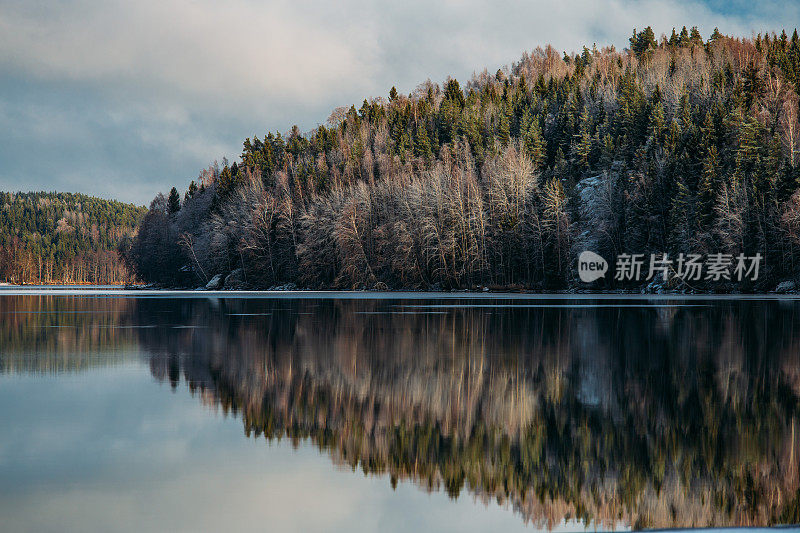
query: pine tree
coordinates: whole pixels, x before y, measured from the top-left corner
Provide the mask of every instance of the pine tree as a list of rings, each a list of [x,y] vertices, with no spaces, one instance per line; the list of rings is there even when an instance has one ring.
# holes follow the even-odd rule
[[[566,167],[566,162],[563,149],[559,146],[556,152],[555,158],[553,164],[553,168],[556,173],[563,173]]]
[[[674,47],[679,45],[679,40],[678,36],[674,27],[673,26],[671,35],[668,41],[669,45]]]
[[[707,154],[710,149],[715,142],[716,132],[711,110],[707,111],[704,120],[703,124],[700,129],[700,149],[703,154]]]
[[[507,113],[500,113],[498,128],[498,140],[503,147],[507,146],[510,139],[510,125],[509,118]]]
[[[691,193],[683,177],[679,176],[675,183],[675,189],[672,200],[670,214],[670,227],[672,228],[670,240],[673,250],[686,252],[689,251],[690,241],[692,235],[691,226],[692,219],[690,211],[691,207]]]
[[[687,29],[684,25],[680,33],[679,40],[679,45],[682,47],[688,47],[690,44],[689,34]]]
[[[581,133],[577,137],[577,142],[574,149],[575,150],[576,162],[581,168],[586,169],[590,166],[590,159],[592,147],[592,137],[588,130],[582,129]]]
[[[178,192],[176,188],[172,187],[169,193],[168,200],[168,208],[169,214],[173,214],[177,213],[180,209],[180,197]]]
[[[753,62],[752,62],[746,66],[743,73],[744,86],[743,87],[745,109],[749,109],[755,100],[760,94],[763,88],[763,81],[760,76],[758,66]]]
[[[218,184],[217,193],[220,196],[224,196],[231,191],[234,185],[234,177],[230,167],[226,164],[225,164],[217,179],[217,186]]]
[[[198,192],[198,188],[197,183],[193,180],[192,180],[185,194],[185,201],[188,201],[193,198]]]
[[[703,44],[703,40],[697,26],[693,26],[691,29],[690,36],[689,38],[691,43],[698,46]]]
[[[591,119],[586,108],[580,117],[580,123],[579,132],[576,136],[574,147],[574,152],[577,165],[583,169],[587,169],[590,165],[590,158],[593,145],[592,146]]]
[[[539,124],[538,117],[532,116],[527,108],[523,114],[522,125],[522,138],[523,146],[527,154],[537,169],[544,161],[546,154],[546,147]]]
[[[602,145],[600,158],[600,162],[602,165],[607,167],[610,166],[614,159],[614,143],[612,138],[610,134],[606,133],[602,139]]]
[[[716,202],[716,197],[719,184],[719,161],[716,146],[710,146],[704,159],[698,194],[699,198],[699,208],[698,219],[701,228],[706,229],[710,226],[714,216],[714,210]]]
[[[649,125],[649,136],[653,143],[660,143],[662,139],[665,128],[665,114],[663,106],[661,102],[657,101],[652,107],[648,121]]]
[[[655,49],[657,45],[654,32],[650,26],[648,26],[641,32],[637,33],[635,29],[631,38],[629,38],[630,48],[637,56],[641,56],[647,51]]]
[[[464,108],[465,102],[465,98],[458,81],[455,79],[450,79],[447,83],[444,93],[444,99],[453,103],[459,110]]]
[[[433,153],[427,131],[423,124],[418,122],[415,129],[414,148],[413,152],[416,157],[420,157],[430,162],[433,158]]]

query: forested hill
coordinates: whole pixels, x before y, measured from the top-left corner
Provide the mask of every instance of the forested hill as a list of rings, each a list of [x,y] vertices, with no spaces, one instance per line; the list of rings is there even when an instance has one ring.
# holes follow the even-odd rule
[[[580,250],[595,250],[613,264],[626,254],[684,254],[764,257],[757,281],[735,285],[725,278],[676,279],[673,289],[763,290],[796,276],[800,267],[800,228],[798,86],[800,79],[800,44],[797,33],[761,34],[749,39],[684,29],[657,37],[650,27],[632,33],[629,49],[585,47],[577,53],[562,53],[549,46],[526,53],[509,67],[479,74],[464,83],[448,77],[442,85],[427,80],[406,96],[393,87],[385,97],[334,110],[327,123],[304,135],[298,130],[245,139],[240,161],[210,166],[181,198],[177,190],[155,199],[127,256],[141,278],[171,284],[195,284],[235,270],[234,285],[268,286],[292,281],[302,287],[377,288],[449,288],[487,286],[561,289],[579,285],[575,261]],[[607,278],[594,283],[593,288],[640,288],[648,282]]]
[[[0,192],[0,281],[19,283],[124,283],[132,278],[116,251],[123,239],[130,239],[146,210],[135,205],[92,197],[82,194],[45,192],[27,193],[14,193]]]

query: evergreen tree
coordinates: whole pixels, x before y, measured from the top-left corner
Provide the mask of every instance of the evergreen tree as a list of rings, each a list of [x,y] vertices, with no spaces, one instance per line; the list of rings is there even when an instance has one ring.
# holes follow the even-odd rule
[[[414,148],[414,154],[416,157],[420,157],[430,162],[433,158],[433,153],[427,131],[423,124],[418,123],[415,129]]]
[[[679,45],[682,47],[688,47],[691,43],[689,36],[688,29],[684,26],[683,25],[679,38]]]
[[[460,110],[465,104],[465,98],[458,81],[455,79],[450,79],[445,88],[444,95],[444,99],[450,102]]]
[[[169,193],[168,200],[168,208],[169,214],[173,214],[177,213],[180,209],[180,197],[178,192],[176,188],[172,187]]]
[[[716,146],[711,145],[706,155],[703,163],[702,174],[699,189],[699,222],[701,229],[705,230],[709,229],[714,216],[714,210],[716,203],[716,197],[719,185],[719,163]]]
[[[672,229],[671,234],[670,243],[673,250],[686,253],[691,251],[691,242],[693,233],[691,229],[691,223],[693,219],[691,215],[691,193],[683,177],[679,175],[675,185],[675,191],[671,201],[670,224]]]
[[[501,113],[499,118],[498,131],[498,139],[502,147],[503,146],[507,146],[509,142],[510,138],[510,123],[508,115],[505,113]]]
[[[647,26],[644,30],[638,33],[634,29],[632,37],[629,38],[630,48],[637,56],[640,56],[646,52],[655,49],[657,45],[654,32],[650,26]]]
[[[691,29],[689,40],[693,45],[697,45],[699,46],[703,44],[703,40],[701,35],[697,27],[693,26]]]
[[[526,109],[522,122],[522,138],[524,149],[534,165],[538,168],[544,162],[546,155],[546,147],[539,124],[539,119],[531,115],[530,111]]]

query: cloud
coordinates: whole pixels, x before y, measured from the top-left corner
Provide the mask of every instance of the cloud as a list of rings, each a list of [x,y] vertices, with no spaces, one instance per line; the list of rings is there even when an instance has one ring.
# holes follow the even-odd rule
[[[5,36],[0,58],[4,68],[40,80],[100,84],[127,96],[142,93],[202,100],[224,98],[220,104],[265,96],[271,98],[318,98],[326,90],[338,90],[365,68],[362,35],[336,32],[335,20],[319,20],[310,4],[306,13],[294,3],[207,2],[190,0],[93,2],[81,1],[60,3],[28,2],[16,4],[0,18],[0,32]],[[305,79],[316,83],[301,83]]]
[[[486,68],[492,71],[519,58],[522,52],[550,42],[560,50],[578,50],[585,44],[626,46],[632,28],[652,24],[657,33],[668,33],[673,26],[698,25],[705,36],[717,25],[722,32],[749,35],[754,31],[795,25],[800,17],[799,7],[789,2],[745,3],[651,0],[572,1],[568,2],[463,0],[387,2],[344,0],[337,2],[232,0],[224,3],[199,0],[82,1],[0,0],[0,189],[71,189],[145,203],[157,191],[184,184],[212,159],[238,155],[243,138],[271,130],[287,131],[294,123],[306,131],[325,121],[332,107],[359,103],[365,97],[385,95],[393,84],[407,93],[427,78],[440,82],[450,74],[462,79]]]

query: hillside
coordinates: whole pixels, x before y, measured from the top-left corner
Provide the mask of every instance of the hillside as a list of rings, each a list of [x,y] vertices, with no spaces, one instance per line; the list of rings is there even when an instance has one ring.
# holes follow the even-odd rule
[[[591,286],[598,289],[639,289],[648,284],[646,263],[643,279],[613,279],[614,264],[627,254],[736,258],[761,256],[759,274],[736,284],[732,265],[722,277],[671,278],[668,289],[767,290],[781,280],[795,278],[800,260],[800,185],[797,84],[800,74],[800,45],[797,34],[768,34],[749,39],[714,34],[704,39],[695,27],[657,38],[649,27],[632,34],[628,50],[585,48],[579,53],[563,54],[550,47],[534,49],[508,68],[476,75],[464,85],[448,77],[442,86],[427,80],[406,96],[393,87],[387,96],[333,111],[327,123],[304,135],[295,127],[289,132],[245,139],[240,161],[209,166],[181,199],[177,191],[155,198],[127,258],[142,279],[168,284],[195,285],[236,269],[236,286],[267,286],[290,282],[309,288],[502,288],[557,289],[586,286],[577,280],[576,257],[583,250],[593,250],[610,261],[612,274]]]
[[[15,283],[123,283],[132,279],[116,250],[122,241],[131,238],[146,209],[131,204],[101,199],[81,194],[45,192],[27,193],[14,193],[0,192],[0,280]]]

